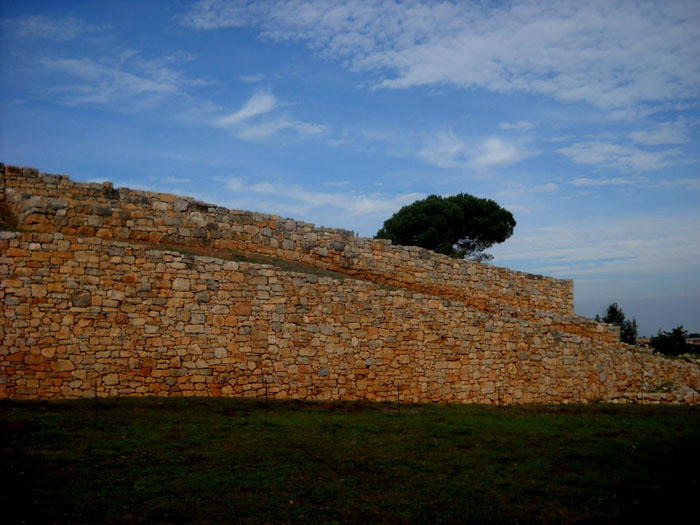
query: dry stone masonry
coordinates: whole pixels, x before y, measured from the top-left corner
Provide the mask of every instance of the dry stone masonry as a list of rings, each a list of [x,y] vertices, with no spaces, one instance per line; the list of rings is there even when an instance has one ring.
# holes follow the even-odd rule
[[[648,401],[692,403],[700,386],[699,363],[641,353],[620,342],[617,330],[573,313],[573,283],[454,259],[416,248],[404,247],[274,216],[226,209],[177,196],[113,188],[111,184],[80,184],[64,176],[41,174],[35,170],[8,166],[0,169],[0,200],[16,213],[21,231],[0,231],[0,398],[69,398],[99,395],[227,396],[271,396],[279,398],[397,400],[416,402],[549,403],[603,400],[617,402]],[[274,266],[192,254],[205,248],[224,255],[232,250],[306,264],[308,271],[294,272]],[[314,269],[337,272],[338,277],[319,277]]]

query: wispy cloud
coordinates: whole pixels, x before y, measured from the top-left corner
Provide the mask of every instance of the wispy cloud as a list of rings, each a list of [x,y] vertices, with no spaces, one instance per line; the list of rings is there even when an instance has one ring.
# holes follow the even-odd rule
[[[667,122],[658,124],[654,129],[642,130],[630,133],[630,138],[637,143],[654,146],[669,144],[681,144],[688,141],[688,128],[685,122],[681,121]]]
[[[257,83],[263,81],[266,77],[262,74],[252,74],[248,75],[243,75],[238,78],[243,82],[250,83]]]
[[[519,143],[507,141],[497,137],[490,137],[471,144],[458,137],[452,130],[448,129],[427,137],[418,154],[420,158],[432,165],[443,168],[471,168],[480,171],[487,171],[515,163],[530,155]]]
[[[282,131],[291,131],[298,135],[309,137],[320,136],[326,133],[328,129],[325,125],[314,124],[296,120],[282,119],[273,120],[255,125],[247,126],[235,132],[235,136],[243,140],[256,140],[265,138],[276,134]]]
[[[528,131],[534,128],[535,124],[531,122],[527,121],[521,121],[523,120],[515,122],[504,122],[499,124],[500,128],[507,131],[521,131],[523,132]]]
[[[601,177],[597,178],[581,177],[571,181],[571,184],[578,187],[603,186],[621,186],[635,184],[636,180],[618,177]]]
[[[269,112],[276,108],[277,104],[276,98],[272,94],[260,92],[255,94],[245,103],[241,109],[231,114],[223,116],[217,119],[217,124],[223,126],[235,125],[253,117]]]
[[[636,216],[600,218],[588,221],[572,221],[557,226],[531,227],[521,234],[518,230],[508,242],[493,248],[499,262],[528,268],[528,270],[569,278],[584,279],[614,275],[636,276],[665,275],[675,272],[700,272],[700,215],[676,215],[660,217],[648,213]]]
[[[162,181],[168,184],[183,184],[191,182],[192,179],[185,177],[169,176],[162,178]]]
[[[6,24],[6,27],[14,27],[14,33],[19,38],[37,40],[52,40],[58,42],[66,42],[74,40],[85,35],[101,31],[101,28],[88,24],[82,19],[73,17],[59,18],[53,18],[37,15],[23,17]]]
[[[526,157],[527,153],[522,147],[513,142],[509,142],[495,137],[490,137],[480,144],[471,162],[473,166],[480,170],[487,170],[508,165],[513,164]]]
[[[197,6],[179,17],[180,21],[184,26],[198,29],[214,29],[244,27],[253,23],[256,17],[260,15],[260,8],[256,7],[256,2],[246,2],[218,0],[204,0],[199,2]],[[273,2],[257,2],[257,6],[266,3],[265,8],[273,8]]]
[[[221,181],[223,186],[233,194],[227,205],[242,207],[246,209],[254,208],[262,204],[266,211],[312,221],[319,225],[364,229],[363,234],[374,235],[374,226],[389,217],[401,207],[426,196],[422,193],[364,193],[350,190],[344,191],[314,191],[300,185],[280,182],[262,181],[250,183],[242,177],[231,177]]]
[[[61,79],[52,88],[45,88],[44,96],[59,104],[77,106],[89,104],[110,105],[122,111],[133,111],[156,105],[167,98],[181,93],[183,87],[189,85],[199,85],[199,81],[187,79],[179,72],[167,66],[165,61],[152,59],[148,60],[140,57],[138,51],[131,50],[120,54],[118,58],[99,60],[88,58],[45,58],[40,60],[41,66],[50,71],[67,76],[73,80]],[[175,59],[171,57],[166,62],[171,62]]]
[[[659,185],[663,187],[669,188],[681,188],[687,190],[696,191],[700,191],[700,177],[696,178],[683,178],[667,180],[659,181]]]
[[[550,193],[558,190],[559,186],[557,184],[553,183],[547,183],[540,185],[534,186],[532,190],[536,193]]]
[[[281,2],[265,1],[245,3],[220,0],[204,0],[181,17],[185,26],[200,29],[253,26],[267,39],[301,41],[325,57],[339,60],[350,69],[377,73],[376,86],[393,89],[425,85],[451,84],[462,87],[478,87],[497,92],[523,91],[544,94],[566,101],[583,101],[603,108],[626,108],[639,103],[694,99],[700,91],[700,63],[697,58],[700,41],[700,4],[693,0],[673,0],[640,4],[636,2],[582,2],[529,0],[494,4],[471,2],[383,2],[308,0]]]
[[[310,123],[284,116],[275,116],[271,118],[258,118],[276,110],[279,105],[276,97],[268,92],[257,92],[250,97],[238,111],[215,119],[215,125],[230,129],[234,136],[243,140],[258,140],[269,137],[283,131],[290,131],[298,135],[307,136],[320,136],[327,132],[327,127],[323,125]]]
[[[467,144],[457,136],[451,129],[444,130],[433,136],[427,138],[423,146],[418,153],[419,157],[432,165],[443,168],[453,168],[466,165],[469,156]]]
[[[617,169],[624,171],[648,171],[657,170],[671,166],[678,162],[677,158],[680,152],[676,149],[671,149],[659,152],[655,151],[645,151],[633,146],[628,146],[605,141],[583,141],[561,148],[556,151],[571,158],[576,163]]]
[[[559,185],[555,183],[549,183],[530,185],[510,181],[505,183],[503,188],[495,194],[495,197],[500,200],[504,199],[510,201],[505,207],[511,211],[515,211],[516,207],[520,207],[522,211],[528,213],[531,211],[530,204],[525,205],[524,202],[531,203],[533,197],[543,194],[548,194],[553,193],[559,190]]]

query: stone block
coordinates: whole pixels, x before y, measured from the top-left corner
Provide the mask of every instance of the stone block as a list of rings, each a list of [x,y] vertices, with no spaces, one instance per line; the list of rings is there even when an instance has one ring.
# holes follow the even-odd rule
[[[72,305],[75,307],[89,307],[92,303],[92,296],[89,292],[85,291],[79,291],[72,294],[71,299]]]
[[[56,369],[60,372],[74,371],[74,365],[70,360],[64,359],[57,359],[55,363]]]
[[[107,374],[102,378],[101,383],[106,386],[113,386],[118,384],[119,382],[119,375],[116,373],[111,373]]]
[[[205,290],[206,291],[202,291],[195,294],[195,300],[199,303],[209,303],[211,299],[210,294],[209,292]]]
[[[177,291],[190,291],[190,279],[178,277],[173,280],[172,288]]]

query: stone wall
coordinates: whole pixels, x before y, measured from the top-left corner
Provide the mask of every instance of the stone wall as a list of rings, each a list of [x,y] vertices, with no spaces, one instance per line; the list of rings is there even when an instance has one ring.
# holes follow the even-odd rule
[[[82,238],[58,233],[0,233],[0,398],[63,398],[92,396],[96,385],[100,395],[265,396],[265,388],[275,398],[396,400],[416,402],[550,403],[602,400],[625,402],[639,398],[689,403],[700,384],[700,369],[697,364],[631,352],[625,345],[605,343],[560,331],[558,313],[537,321],[493,316],[458,301],[403,290],[389,290],[374,283],[350,278],[341,280],[283,271],[275,267],[194,256],[95,237]],[[672,394],[641,394],[670,381],[685,387]]]
[[[0,201],[15,210],[23,233],[0,232],[0,398],[63,398],[93,395],[95,386],[101,395],[265,395],[282,398],[395,400],[428,402],[543,403],[602,400],[620,402],[644,399],[692,403],[700,384],[699,364],[636,352],[620,342],[618,329],[573,314],[572,283],[449,258],[417,248],[402,247],[275,216],[226,209],[171,195],[112,188],[111,184],[80,184],[64,176],[41,174],[34,169],[0,166]],[[271,266],[227,260],[232,249],[307,264],[302,274]],[[215,252],[217,259],[167,250],[174,245],[185,251]],[[318,277],[319,269],[338,271],[337,278]]]
[[[34,169],[9,166],[4,169],[5,195],[16,211],[23,229],[127,241],[209,246],[223,250],[236,250],[296,261],[379,283],[437,296],[456,299],[481,310],[496,313],[504,307],[513,307],[511,314],[523,318],[536,315],[535,310],[573,316],[573,282],[568,280],[559,280],[451,258],[416,247],[393,246],[389,241],[360,238],[345,230],[315,227],[311,224],[264,214],[228,209],[173,195],[114,188],[110,183],[100,184],[75,183],[66,176],[43,174]]]

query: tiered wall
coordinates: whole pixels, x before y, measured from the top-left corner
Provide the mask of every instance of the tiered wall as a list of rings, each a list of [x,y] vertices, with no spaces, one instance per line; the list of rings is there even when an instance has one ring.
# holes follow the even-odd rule
[[[143,242],[211,246],[215,248],[246,251],[298,261],[381,283],[446,297],[454,297],[483,308],[495,302],[516,306],[523,311],[535,309],[573,315],[573,285],[571,281],[558,280],[451,258],[416,247],[392,246],[389,241],[358,238],[344,229],[316,228],[310,224],[276,216],[223,208],[174,195],[113,188],[111,184],[90,184],[73,182],[66,176],[40,174],[36,170],[7,166],[5,176],[6,196],[13,204],[23,226],[36,231],[59,231],[66,234]]]
[[[438,256],[420,249],[399,247],[272,216],[232,211],[169,195],[145,193],[103,185],[74,183],[65,177],[38,174],[35,170],[8,167],[0,182],[2,195],[16,210],[25,233],[0,232],[0,398],[46,398],[87,396],[97,390],[105,395],[264,395],[265,387],[273,397],[396,400],[452,402],[550,402],[635,399],[641,395],[671,401],[691,402],[700,385],[699,365],[635,352],[619,342],[616,330],[572,314],[571,281],[560,281]],[[350,274],[356,278],[339,280],[283,271],[270,266],[191,256],[152,247],[164,242],[189,246],[206,245],[272,255]],[[647,393],[670,382],[682,386],[672,394]],[[388,283],[400,288],[392,291],[377,283]]]
[[[3,284],[0,299],[4,305],[2,356],[4,372],[0,378],[0,397],[25,398],[79,397],[93,395],[95,382],[101,395],[264,395],[266,381],[270,396],[285,398],[396,400],[397,390],[402,401],[477,402],[553,403],[578,401],[635,399],[642,392],[669,380],[684,385],[700,385],[698,365],[632,353],[628,350],[550,329],[544,324],[512,318],[496,318],[458,302],[403,290],[389,291],[367,281],[328,278],[282,271],[274,267],[184,255],[95,238],[71,238],[62,234],[4,233],[0,244]]]
[[[236,250],[296,261],[378,283],[457,300],[485,312],[527,319],[538,319],[550,312],[561,314],[558,330],[610,342],[618,340],[619,332],[613,327],[599,325],[573,313],[573,283],[569,280],[560,280],[452,258],[415,247],[392,246],[389,241],[357,238],[349,231],[325,228],[316,229],[313,225],[276,216],[222,208],[173,195],[114,188],[110,183],[101,184],[75,183],[66,176],[42,174],[33,169],[8,166],[5,171],[6,198],[11,202],[24,228],[33,230],[138,242],[163,243],[187,246],[209,246],[222,250]]]

